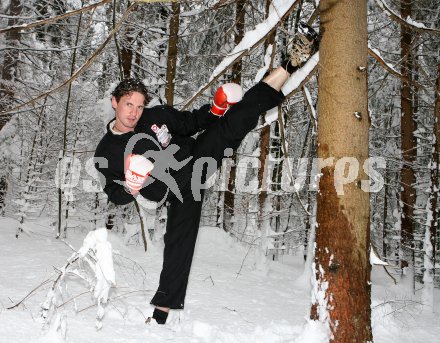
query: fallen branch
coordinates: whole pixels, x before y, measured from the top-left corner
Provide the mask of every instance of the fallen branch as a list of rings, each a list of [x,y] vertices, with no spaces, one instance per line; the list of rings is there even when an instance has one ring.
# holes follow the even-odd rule
[[[41,287],[45,285],[50,282],[50,279],[47,279],[33,289],[22,299],[18,302],[11,306],[6,308],[8,310],[12,309],[17,307],[33,294],[33,293]]]
[[[111,297],[108,299],[108,303],[111,304],[112,302],[112,301],[125,297],[130,294],[136,293],[140,293],[151,292],[151,290],[133,290],[135,291],[131,291],[112,297]],[[99,306],[95,303],[78,310],[77,313],[80,313],[92,308]]]
[[[59,316],[58,310],[71,301],[76,299],[78,296],[73,297],[65,301],[59,302],[63,298],[62,283],[66,280],[66,276],[71,274],[76,276],[85,281],[87,285],[87,291],[80,294],[88,293],[92,293],[98,307],[96,319],[96,329],[102,328],[102,319],[105,313],[104,306],[107,302],[110,289],[115,283],[115,274],[113,264],[111,244],[107,240],[107,232],[106,228],[100,228],[87,234],[80,249],[72,254],[62,268],[54,268],[58,274],[46,296],[45,300],[41,305],[41,317],[43,320],[44,327],[48,327],[54,318],[52,325],[55,330],[60,330],[63,335],[65,335],[66,329],[65,319]],[[90,267],[87,269],[81,267],[83,261]],[[73,265],[76,261],[81,268],[74,268]],[[64,243],[71,247],[67,242]]]

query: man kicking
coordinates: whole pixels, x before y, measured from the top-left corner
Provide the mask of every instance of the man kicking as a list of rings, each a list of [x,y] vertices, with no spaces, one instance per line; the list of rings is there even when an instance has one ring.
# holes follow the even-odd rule
[[[301,67],[317,49],[317,34],[308,27],[302,27],[287,58],[283,61],[282,66],[274,70],[243,95],[240,85],[228,84],[219,87],[213,98],[213,102],[193,111],[179,111],[167,105],[145,108],[150,99],[146,87],[140,80],[126,79],[120,82],[112,93],[112,106],[115,111],[115,118],[107,124],[107,132],[98,145],[95,154],[95,165],[100,173],[103,186],[109,200],[116,204],[126,204],[134,200],[139,193],[148,200],[159,202],[168,201],[168,217],[164,243],[164,258],[158,289],[150,303],[156,306],[152,317],[160,324],[165,324],[170,309],[183,309],[188,280],[199,226],[203,194],[202,184],[220,167],[225,154],[237,149],[243,139],[257,124],[260,115],[281,103],[284,97],[280,90],[292,72]],[[190,136],[201,132],[195,139]]]

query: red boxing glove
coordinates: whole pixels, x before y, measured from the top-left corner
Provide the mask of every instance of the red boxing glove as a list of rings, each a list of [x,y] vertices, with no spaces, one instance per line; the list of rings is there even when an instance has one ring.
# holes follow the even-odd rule
[[[228,83],[221,86],[216,92],[214,96],[211,111],[214,115],[219,116],[223,116],[225,112],[229,109],[230,105],[232,105],[238,102],[242,99],[243,95],[243,91],[240,85],[233,83]]]
[[[129,154],[125,161],[125,183],[127,190],[130,194],[134,195],[138,193],[147,178],[150,174],[154,167],[153,163],[141,155]]]

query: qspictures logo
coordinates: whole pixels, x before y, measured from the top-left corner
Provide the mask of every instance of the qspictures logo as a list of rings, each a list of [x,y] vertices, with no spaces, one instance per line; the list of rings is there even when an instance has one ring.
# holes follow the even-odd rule
[[[334,185],[337,195],[344,196],[344,185],[355,184],[365,192],[379,192],[384,184],[384,179],[378,169],[386,168],[386,160],[382,157],[371,157],[360,163],[355,157],[344,157],[337,159],[333,157],[325,158],[305,158],[297,159],[294,164],[291,159],[283,159],[283,172],[280,186],[282,191],[288,192],[297,192],[308,186],[308,191],[319,191],[319,182],[323,169],[330,166],[334,171]],[[189,175],[192,194],[195,200],[201,200],[203,191],[215,184],[218,191],[224,191],[228,189],[229,172],[233,162],[231,158],[231,149],[226,149],[221,170],[221,178],[213,177],[218,170],[216,161],[210,157],[204,157],[192,162],[191,156],[179,162],[174,156],[180,148],[175,144],[170,144],[167,138],[162,145],[154,137],[145,133],[138,133],[133,136],[126,145],[124,157],[131,154],[136,143],[140,140],[146,139],[154,143],[158,149],[145,152],[143,156],[155,164],[151,174],[147,179],[142,188],[147,187],[158,179],[166,185],[167,191],[157,205],[164,204],[170,191],[182,202],[183,198],[178,184],[173,176],[188,163],[192,163],[192,171]],[[60,159],[56,170],[55,181],[57,187],[62,189],[66,200],[72,201],[75,197],[75,192],[101,192],[106,178],[95,169],[95,164],[104,169],[108,167],[108,161],[104,158],[91,158],[86,161],[84,168],[87,174],[81,178],[82,165],[80,160],[74,157],[65,157]],[[237,174],[236,187],[239,192],[254,194],[270,189],[272,170],[276,168],[280,161],[269,154],[264,164],[266,171],[262,184],[256,179],[257,171],[261,166],[261,162],[258,157],[248,156],[240,159],[236,165],[237,169],[246,172]],[[112,180],[124,188],[124,180]],[[364,177],[360,180],[362,167]],[[307,173],[311,174],[307,184]],[[248,175],[256,175],[250,179]]]

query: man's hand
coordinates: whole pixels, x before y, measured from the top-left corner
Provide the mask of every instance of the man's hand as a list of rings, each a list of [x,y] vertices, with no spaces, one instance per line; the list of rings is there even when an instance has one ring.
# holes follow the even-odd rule
[[[233,83],[228,83],[221,86],[216,92],[213,99],[213,103],[211,109],[212,113],[217,116],[223,116],[225,112],[229,109],[230,105],[232,105],[238,102],[242,99],[243,95],[243,91],[240,85]]]
[[[154,167],[153,163],[141,155],[129,154],[125,161],[125,184],[128,192],[133,195],[137,194],[141,188],[147,178],[150,174]]]

